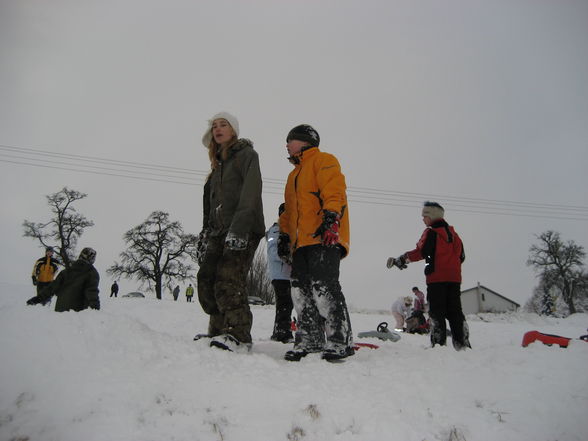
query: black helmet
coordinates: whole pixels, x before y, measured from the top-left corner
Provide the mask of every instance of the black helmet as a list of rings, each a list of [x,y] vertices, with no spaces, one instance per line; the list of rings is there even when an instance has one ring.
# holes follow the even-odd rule
[[[320,137],[317,131],[311,126],[307,124],[302,124],[295,127],[288,133],[286,141],[288,142],[291,140],[297,140],[307,142],[314,147],[318,147],[320,143]]]

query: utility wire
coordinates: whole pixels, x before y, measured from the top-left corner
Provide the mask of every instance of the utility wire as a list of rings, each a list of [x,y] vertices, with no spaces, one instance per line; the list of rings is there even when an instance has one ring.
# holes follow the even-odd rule
[[[0,162],[21,165],[140,180],[194,186],[203,186],[209,171],[131,161],[125,161],[89,156],[62,153],[0,144]],[[416,204],[420,205],[424,199],[438,199],[452,202],[455,211],[474,214],[535,217],[571,220],[588,221],[588,207],[572,205],[536,203],[431,194],[385,190],[377,188],[349,186],[347,189],[349,202],[372,205],[404,207],[414,208]],[[264,193],[282,196],[285,183],[285,179],[263,178]]]

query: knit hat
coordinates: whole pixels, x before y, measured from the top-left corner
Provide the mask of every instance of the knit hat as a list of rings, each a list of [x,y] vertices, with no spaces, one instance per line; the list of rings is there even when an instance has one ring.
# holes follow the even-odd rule
[[[214,121],[218,119],[225,119],[231,126],[237,138],[238,138],[239,134],[239,124],[237,118],[231,114],[227,112],[222,112],[215,114],[212,118],[208,120],[208,127],[204,134],[202,138],[202,143],[207,149],[212,139],[212,126]]]
[[[312,126],[306,124],[302,124],[295,127],[288,133],[286,141],[288,142],[291,140],[297,140],[307,142],[314,147],[318,147],[320,143],[320,137],[318,133]]]
[[[92,264],[95,262],[96,256],[96,251],[89,247],[85,247],[81,252],[78,259],[86,262]]]
[[[424,204],[422,211],[422,217],[428,216],[432,221],[443,219],[444,215],[444,210],[442,206],[435,202],[426,201]]]

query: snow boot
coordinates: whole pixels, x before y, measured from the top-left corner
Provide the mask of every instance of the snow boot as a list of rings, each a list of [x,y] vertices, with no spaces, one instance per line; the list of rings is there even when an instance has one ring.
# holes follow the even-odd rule
[[[227,350],[233,352],[250,352],[252,345],[251,343],[245,343],[241,342],[231,335],[229,334],[226,334],[217,336],[211,338],[210,347],[215,347],[220,349]]]
[[[296,350],[291,350],[286,352],[284,356],[284,359],[288,361],[299,361],[310,353],[306,351],[298,349],[299,350],[294,349]]]
[[[341,349],[325,349],[322,354],[321,358],[327,361],[337,361],[342,360],[346,358],[355,354],[355,350],[351,347],[346,347]]]

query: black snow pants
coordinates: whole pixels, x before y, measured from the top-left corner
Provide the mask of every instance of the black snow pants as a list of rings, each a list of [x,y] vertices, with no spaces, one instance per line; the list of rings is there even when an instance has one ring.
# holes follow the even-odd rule
[[[429,303],[429,314],[431,322],[431,342],[433,346],[436,344],[445,345],[447,336],[446,323],[446,319],[450,326],[453,345],[455,349],[460,350],[466,347],[470,347],[468,326],[463,313],[460,296],[461,292],[459,283],[447,282],[439,282],[427,284],[427,300]]]
[[[291,293],[291,284],[290,280],[275,279],[271,281],[275,294],[276,305],[275,318],[272,339],[279,341],[288,340],[292,338],[291,323],[291,318],[293,307],[293,303]]]
[[[311,245],[297,249],[293,255],[292,274],[292,285],[294,289],[292,295],[297,317],[298,330],[295,337],[294,349],[310,352],[319,352],[326,349],[342,350],[352,345],[352,332],[349,314],[339,281],[339,272],[341,252],[338,246]]]
[[[230,334],[242,343],[251,343],[252,314],[249,306],[246,285],[246,279],[256,250],[260,239],[250,240],[245,250],[236,251],[227,249],[225,245],[225,235],[209,237],[206,251],[201,265],[197,275],[198,286],[197,288],[199,301],[205,313],[210,316],[209,321],[208,334],[212,336],[223,334]]]

